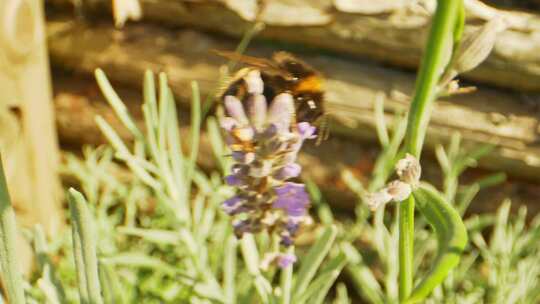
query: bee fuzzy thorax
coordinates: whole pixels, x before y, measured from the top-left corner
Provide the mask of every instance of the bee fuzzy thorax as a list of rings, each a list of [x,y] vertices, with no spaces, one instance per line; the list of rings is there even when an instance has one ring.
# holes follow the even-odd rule
[[[294,119],[298,122],[316,123],[324,114],[324,105],[323,82],[321,74],[306,63],[287,52],[276,52],[271,59],[267,59],[241,55],[234,53],[219,51],[219,55],[244,63],[248,66],[239,70],[229,80],[220,92],[218,98],[223,101],[226,96],[233,95],[245,104],[249,96],[258,93],[264,97],[269,105],[281,93],[288,93],[293,97],[294,107]]]

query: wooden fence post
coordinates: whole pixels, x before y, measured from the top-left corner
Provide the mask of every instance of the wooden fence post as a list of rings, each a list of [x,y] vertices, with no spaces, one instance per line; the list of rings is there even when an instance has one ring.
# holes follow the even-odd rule
[[[0,150],[2,152],[10,191],[19,221],[24,225],[40,223],[49,235],[57,233],[63,224],[59,195],[60,186],[58,176],[59,155],[53,113],[51,85],[44,24],[43,0],[1,0],[0,5]]]

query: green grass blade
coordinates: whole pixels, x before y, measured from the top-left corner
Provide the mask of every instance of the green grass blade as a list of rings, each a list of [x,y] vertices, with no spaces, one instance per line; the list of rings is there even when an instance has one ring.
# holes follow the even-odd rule
[[[6,286],[9,302],[15,304],[25,304],[25,296],[23,288],[23,281],[19,266],[20,265],[17,256],[16,247],[17,229],[16,225],[15,214],[9,195],[1,157],[0,155],[0,267],[2,280]]]
[[[93,230],[92,217],[88,209],[86,200],[81,193],[72,188],[68,189],[68,198],[70,209],[72,223],[73,245],[74,256],[76,263],[79,288],[81,299],[81,303],[95,304],[99,304],[103,303],[99,279],[98,268],[98,263],[96,249],[97,248],[95,234]]]

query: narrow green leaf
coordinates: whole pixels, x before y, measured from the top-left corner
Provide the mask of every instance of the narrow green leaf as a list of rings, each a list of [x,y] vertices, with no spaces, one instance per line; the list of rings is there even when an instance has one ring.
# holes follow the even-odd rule
[[[225,245],[224,261],[223,272],[223,281],[225,298],[227,303],[232,304],[236,303],[236,283],[237,257],[237,251],[238,243],[236,238],[231,232],[227,239]]]
[[[15,214],[8,192],[6,179],[3,168],[1,155],[0,158],[0,271],[0,275],[6,287],[8,298],[12,304],[25,304],[25,296],[23,288],[23,281],[20,269],[16,248],[17,229],[16,225]]]
[[[412,292],[411,296],[407,299],[406,303],[416,303],[421,301],[430,294],[432,290],[442,282],[453,268],[457,266],[468,240],[467,231],[459,214],[449,203],[445,201],[441,194],[433,188],[423,184],[413,191],[419,210],[433,228],[437,236],[438,244],[437,256],[433,265],[430,271],[427,275]]]
[[[115,112],[117,116],[120,120],[133,135],[138,139],[143,138],[143,134],[137,127],[135,123],[129,114],[126,107],[112,87],[104,72],[100,69],[95,69],[95,75],[98,85],[106,99],[109,103]]]
[[[371,303],[378,304],[384,303],[382,290],[381,286],[370,269],[365,263],[359,251],[350,243],[342,243],[341,249],[346,256],[349,262],[346,268],[346,273],[350,276],[355,288],[356,292]]]
[[[99,271],[100,281],[102,285],[104,302],[106,304],[122,304],[127,303],[125,294],[122,285],[121,287],[120,279],[117,273],[113,268],[112,265],[100,262],[99,265]]]
[[[329,260],[327,265],[322,269],[317,277],[309,286],[304,293],[299,296],[293,303],[303,303],[318,304],[323,303],[329,290],[347,263],[347,259],[344,254],[340,254],[330,260]]]
[[[337,235],[337,227],[332,225],[325,228],[322,234],[312,246],[305,257],[301,261],[301,265],[293,290],[293,298],[298,298],[304,292],[315,275],[319,267],[331,248]]]
[[[57,298],[60,303],[66,303],[66,296],[65,291],[62,285],[55,267],[48,254],[48,247],[44,232],[41,226],[39,224],[34,227],[34,235],[33,240],[34,248],[36,256],[41,272],[45,274],[46,273],[50,282],[51,288],[55,289],[54,290],[55,298]]]
[[[251,276],[253,277],[254,281],[255,288],[260,298],[263,303],[269,303],[272,290],[272,286],[264,277],[261,273],[259,269],[259,255],[255,240],[252,234],[244,234],[240,242],[241,244],[241,250],[246,267]]]
[[[176,232],[171,231],[167,230],[151,229],[147,229],[128,227],[116,227],[118,233],[123,234],[140,237],[143,239],[153,243],[159,244],[178,245],[181,240],[180,235]]]
[[[198,155],[199,147],[200,136],[201,122],[201,105],[199,88],[197,82],[193,81],[191,84],[192,93],[191,116],[191,127],[190,143],[191,147],[190,151],[190,155],[186,170],[186,184],[188,189],[187,194],[189,194],[192,180],[196,165]]]
[[[77,276],[79,285],[79,289],[82,303],[97,304],[103,303],[99,279],[98,269],[98,265],[96,249],[97,248],[95,234],[93,228],[92,217],[88,209],[86,200],[81,193],[72,188],[68,189],[68,198],[72,223],[73,245],[73,251],[77,269]]]

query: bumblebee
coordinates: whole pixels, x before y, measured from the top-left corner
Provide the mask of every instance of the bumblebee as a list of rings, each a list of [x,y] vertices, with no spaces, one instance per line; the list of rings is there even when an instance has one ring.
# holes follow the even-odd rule
[[[282,51],[274,53],[270,59],[247,56],[232,52],[220,51],[214,51],[219,55],[228,59],[246,64],[247,67],[239,70],[229,80],[225,82],[218,94],[217,99],[223,101],[224,96],[232,95],[243,101],[247,96],[247,90],[245,82],[243,79],[248,73],[254,69],[259,70],[264,84],[264,89],[263,94],[268,102],[271,102],[277,94],[288,93],[293,96],[295,105],[295,121],[300,122],[307,122],[320,126],[318,127],[324,138],[327,134],[324,104],[323,79],[321,74],[311,66],[287,52]]]

